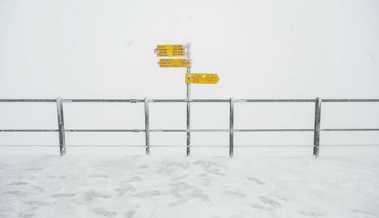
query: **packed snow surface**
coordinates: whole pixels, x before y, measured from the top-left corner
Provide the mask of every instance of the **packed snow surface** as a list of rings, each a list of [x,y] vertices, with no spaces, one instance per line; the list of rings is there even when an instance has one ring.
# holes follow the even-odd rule
[[[237,155],[232,159],[225,156],[206,156],[194,155],[188,158],[181,153],[177,155],[158,155],[153,152],[150,156],[126,154],[123,149],[113,153],[101,152],[82,152],[78,150],[68,150],[67,156],[61,157],[55,153],[2,151],[0,155],[0,217],[4,218],[99,217],[146,218],[215,218],[287,217],[291,218],[302,217],[331,217],[336,218],[379,217],[379,149],[367,148],[367,154],[356,152],[360,149],[334,155],[323,150],[319,159],[314,159],[310,154],[270,156],[252,152],[252,155]]]

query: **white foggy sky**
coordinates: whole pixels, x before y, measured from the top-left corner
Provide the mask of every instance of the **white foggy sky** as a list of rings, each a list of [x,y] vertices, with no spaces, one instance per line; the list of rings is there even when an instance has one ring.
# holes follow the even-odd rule
[[[309,1],[300,0],[222,1],[208,1],[200,0],[184,1],[158,0],[96,1],[84,0],[58,1],[38,0],[33,1],[19,0],[0,0],[0,98],[54,98],[60,96],[68,98],[140,98],[147,97],[170,98],[181,98],[185,96],[184,69],[159,69],[153,50],[157,43],[192,43],[193,72],[212,72],[220,74],[220,83],[215,86],[193,86],[193,98],[223,97],[250,98],[310,98],[317,97],[379,98],[379,2],[375,0],[331,0]],[[369,111],[367,117],[351,122],[375,128],[378,115],[377,107],[371,110],[367,106],[355,111]],[[2,106],[3,124],[11,125],[26,124],[10,116],[12,109]],[[312,104],[303,115],[310,120],[299,119],[304,128],[312,128]],[[285,126],[296,119],[299,112],[291,112],[287,121],[280,122],[279,127],[295,128],[299,126]],[[256,118],[255,124],[267,124],[274,120],[271,116],[264,119]],[[118,120],[107,117],[102,124],[108,120],[113,127]],[[333,124],[344,124],[344,118],[336,118]],[[223,125],[219,118],[214,118],[215,126]],[[201,119],[213,113],[208,108],[207,115],[200,114]],[[336,109],[335,114],[342,113]],[[179,115],[175,111],[172,116]],[[215,113],[222,115],[223,111]],[[274,128],[279,126],[266,126]]]
[[[146,1],[43,1],[1,0],[0,11],[0,97],[9,97],[142,97],[146,96],[163,97],[184,97],[183,70],[158,69],[153,51],[157,43],[192,42],[193,71],[214,72],[220,74],[221,80],[218,86],[202,86],[193,88],[194,97],[316,97],[379,97],[378,81],[379,57],[379,4],[376,0],[348,1],[304,1],[300,0],[280,1]]]

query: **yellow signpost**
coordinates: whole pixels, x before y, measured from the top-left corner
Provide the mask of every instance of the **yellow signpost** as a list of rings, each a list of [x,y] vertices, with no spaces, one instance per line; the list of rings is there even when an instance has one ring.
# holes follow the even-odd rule
[[[180,67],[187,68],[191,66],[191,62],[189,60],[185,59],[160,59],[159,62],[160,67],[169,68],[174,67],[172,68]]]
[[[217,84],[219,80],[219,78],[217,74],[203,73],[187,73],[185,76],[185,80],[186,84]]]
[[[186,153],[188,157],[190,155],[191,135],[190,126],[191,128],[190,122],[191,118],[190,107],[190,102],[191,84],[214,84],[218,83],[219,79],[218,74],[204,73],[191,73],[191,46],[189,42],[185,45],[177,44],[163,44],[157,45],[154,51],[159,59],[159,66],[163,68],[186,68],[185,80],[186,86],[186,144]],[[146,131],[146,152],[149,153],[149,131]],[[147,107],[147,103],[145,100],[145,107]],[[146,108],[145,111],[146,114]]]
[[[155,51],[158,57],[171,57],[184,56],[185,54],[185,48],[183,45],[177,44],[168,44],[164,45],[157,45]]]

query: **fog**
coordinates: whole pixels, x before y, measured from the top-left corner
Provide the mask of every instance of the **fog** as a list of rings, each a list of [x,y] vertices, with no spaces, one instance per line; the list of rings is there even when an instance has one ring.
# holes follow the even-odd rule
[[[0,0],[0,98],[145,98],[185,98],[184,69],[165,69],[158,66],[158,60],[153,51],[157,44],[172,43],[191,43],[192,72],[210,72],[219,74],[220,82],[216,85],[192,85],[192,98],[379,98],[379,2],[375,0],[331,0],[309,1],[298,0],[232,1],[223,0],[213,1],[196,0],[188,1],[161,0],[157,1],[137,0],[116,1],[62,0],[52,1]],[[143,104],[64,103],[66,128],[143,128]],[[313,128],[314,104],[310,103],[282,104],[264,103],[236,104],[236,128]],[[379,128],[379,103],[334,103],[322,105],[322,128]],[[56,128],[56,106],[52,104],[0,103],[0,128]],[[194,104],[192,108],[192,128],[228,128],[228,104]],[[143,133],[69,133],[67,137],[67,144],[144,144]],[[313,134],[309,133],[241,133],[236,136],[236,144],[312,144]],[[151,107],[151,128],[185,128],[185,104],[163,104],[153,103]],[[322,133],[321,144],[379,144],[378,132],[363,133]],[[57,144],[57,138],[55,133],[0,133],[0,144]],[[228,145],[228,133],[193,133],[193,143],[200,145]],[[185,145],[185,133],[152,133],[152,144],[169,145]]]

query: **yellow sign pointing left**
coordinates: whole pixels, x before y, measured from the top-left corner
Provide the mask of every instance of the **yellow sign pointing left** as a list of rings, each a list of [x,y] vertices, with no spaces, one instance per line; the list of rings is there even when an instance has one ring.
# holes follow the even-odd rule
[[[182,67],[186,68],[191,66],[191,64],[190,60],[184,59],[160,59],[159,62],[160,67]]]
[[[187,73],[185,77],[185,80],[186,84],[217,84],[219,80],[219,76],[217,74],[203,73]]]

